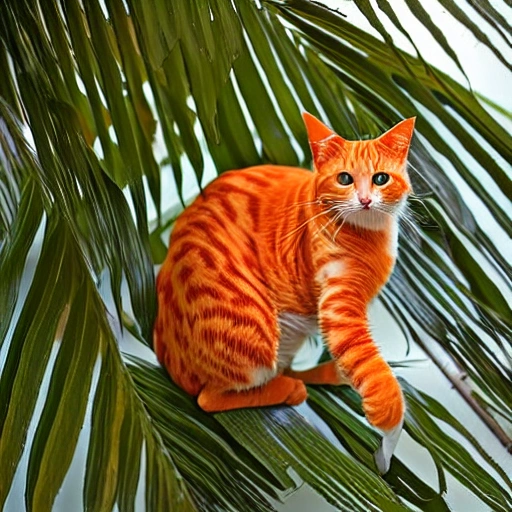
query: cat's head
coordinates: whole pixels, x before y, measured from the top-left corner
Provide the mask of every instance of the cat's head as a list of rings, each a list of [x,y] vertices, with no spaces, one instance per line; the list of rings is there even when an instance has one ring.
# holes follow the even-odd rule
[[[360,141],[347,141],[310,114],[304,112],[303,117],[305,122],[312,151],[316,176],[316,199],[336,216],[336,220],[369,229],[383,229],[387,224],[386,219],[399,214],[411,190],[411,184],[406,170],[407,158],[416,118],[405,119],[376,139]]]

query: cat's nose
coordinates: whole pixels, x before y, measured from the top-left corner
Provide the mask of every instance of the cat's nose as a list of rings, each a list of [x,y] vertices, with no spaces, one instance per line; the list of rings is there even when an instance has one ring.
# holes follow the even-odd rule
[[[372,199],[370,198],[359,198],[359,200],[361,204],[366,209],[368,209],[372,201]]]

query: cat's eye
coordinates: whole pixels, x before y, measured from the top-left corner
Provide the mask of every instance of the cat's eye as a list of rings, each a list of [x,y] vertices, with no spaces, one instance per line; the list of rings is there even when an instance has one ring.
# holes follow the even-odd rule
[[[373,176],[372,180],[375,185],[380,186],[384,185],[388,182],[390,178],[389,174],[385,173],[377,173]]]
[[[338,182],[342,185],[345,186],[349,185],[353,183],[353,179],[351,175],[350,174],[346,172],[343,172],[339,174],[337,178]]]

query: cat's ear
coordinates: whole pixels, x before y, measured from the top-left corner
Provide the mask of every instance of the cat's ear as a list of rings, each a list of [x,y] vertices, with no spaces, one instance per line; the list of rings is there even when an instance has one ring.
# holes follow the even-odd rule
[[[346,141],[314,116],[306,112],[302,114],[306,127],[309,141],[315,163],[315,167],[319,168],[324,163],[331,158],[342,153],[344,145]]]
[[[377,140],[381,145],[385,146],[389,150],[391,154],[400,160],[405,160],[411,143],[416,117],[403,120],[399,123],[380,136]]]
[[[318,119],[312,115],[307,112],[303,112],[302,116],[307,129],[308,137],[310,144],[318,143],[336,135],[333,131]]]

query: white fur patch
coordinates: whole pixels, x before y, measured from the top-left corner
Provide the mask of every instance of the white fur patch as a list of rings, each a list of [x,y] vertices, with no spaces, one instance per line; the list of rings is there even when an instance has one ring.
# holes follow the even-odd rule
[[[398,248],[399,228],[398,221],[394,218],[391,227],[391,234],[389,251],[391,256],[395,259],[396,259],[398,252]]]
[[[276,376],[279,371],[289,367],[293,359],[308,337],[316,333],[317,329],[317,317],[300,315],[288,312],[284,312],[279,315],[278,320],[281,334],[278,351],[278,361],[273,368],[260,367],[253,370],[249,385],[239,385],[234,388],[240,391],[265,384]]]
[[[237,389],[240,390],[249,388],[256,387],[263,385],[269,381],[277,375],[278,369],[276,365],[274,368],[264,368],[266,367],[256,368],[253,372],[251,382],[249,385],[242,386],[238,386]]]
[[[278,320],[281,333],[278,352],[278,368],[283,369],[289,367],[294,357],[305,341],[310,336],[316,333],[317,329],[317,317],[300,315],[288,312],[284,312],[279,315]]]
[[[345,272],[345,267],[344,263],[340,260],[335,260],[327,263],[320,268],[316,275],[316,280],[321,283],[332,277],[339,277]]]
[[[389,215],[378,211],[378,210],[370,208],[371,209],[361,209],[361,210],[351,214],[346,217],[346,222],[355,226],[365,229],[378,231],[386,229],[389,225]]]

